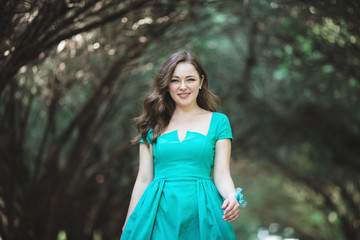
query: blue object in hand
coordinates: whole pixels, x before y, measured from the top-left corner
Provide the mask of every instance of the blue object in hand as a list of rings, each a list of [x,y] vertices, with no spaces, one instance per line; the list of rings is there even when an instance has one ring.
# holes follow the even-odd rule
[[[240,188],[236,188],[235,191],[236,189],[236,193],[235,197],[241,207],[246,207],[247,203],[242,193],[242,190],[244,189]]]

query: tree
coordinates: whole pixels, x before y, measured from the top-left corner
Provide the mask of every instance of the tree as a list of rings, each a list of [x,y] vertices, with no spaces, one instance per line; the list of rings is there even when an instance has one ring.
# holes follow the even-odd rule
[[[329,222],[340,234],[327,237],[350,239],[359,239],[360,204],[357,197],[360,191],[359,178],[360,171],[358,158],[360,154],[358,146],[360,142],[359,125],[359,62],[353,60],[359,58],[359,32],[357,27],[359,13],[358,2],[351,1],[346,4],[336,1],[319,1],[315,3],[307,1],[303,4],[279,1],[270,5],[278,14],[270,15],[254,16],[257,31],[256,42],[256,53],[252,57],[256,62],[249,78],[241,78],[234,86],[240,86],[246,91],[237,92],[237,102],[242,104],[245,115],[241,120],[245,125],[242,130],[238,148],[243,150],[248,158],[257,158],[278,170],[288,178],[298,183],[301,188],[307,189],[306,200],[324,213]],[[320,235],[312,238],[302,231],[302,239],[320,239]],[[292,222],[294,226],[304,223]],[[301,231],[300,225],[296,230]]]
[[[134,134],[129,120],[136,115],[144,92],[149,88],[154,72],[168,54],[182,47],[197,52],[207,69],[212,89],[223,99],[221,110],[230,116],[234,134],[233,155],[235,166],[242,166],[239,173],[234,171],[234,177],[244,185],[249,204],[244,213],[247,218],[234,225],[240,239],[250,239],[257,227],[274,221],[294,227],[296,236],[302,239],[356,239],[359,226],[359,149],[359,38],[358,26],[359,2],[348,0],[346,5],[338,1],[228,1],[1,1],[0,72],[0,236],[4,239],[53,239],[64,233],[68,239],[118,239],[124,218],[136,169],[136,149],[128,143]]]
[[[126,95],[123,91],[130,79],[125,77],[134,66],[151,42],[164,34],[170,25],[185,18],[187,14],[182,7],[188,2],[132,1],[4,1],[1,7],[1,21],[2,37],[0,67],[1,85],[1,157],[0,198],[3,203],[0,209],[0,234],[3,239],[55,239],[63,229],[69,239],[89,239],[95,234],[99,234],[105,239],[118,238],[126,211],[125,207],[131,187],[127,183],[134,175],[130,159],[134,159],[134,148],[130,147],[129,141],[131,133],[130,129],[125,127],[113,134],[120,129],[115,125],[129,125],[128,121],[131,117],[121,102],[126,100]],[[103,72],[89,71],[101,63]],[[93,62],[86,62],[89,56],[94,56]],[[94,52],[97,48],[102,53],[97,56]],[[119,118],[118,112],[127,114]],[[107,43],[107,38],[116,40]],[[50,78],[42,80],[40,76]]]

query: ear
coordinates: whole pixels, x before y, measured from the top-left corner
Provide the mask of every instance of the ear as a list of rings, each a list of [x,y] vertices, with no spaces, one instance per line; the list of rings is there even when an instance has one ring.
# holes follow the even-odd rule
[[[201,87],[203,84],[203,83],[205,76],[203,75],[201,75],[200,84]]]

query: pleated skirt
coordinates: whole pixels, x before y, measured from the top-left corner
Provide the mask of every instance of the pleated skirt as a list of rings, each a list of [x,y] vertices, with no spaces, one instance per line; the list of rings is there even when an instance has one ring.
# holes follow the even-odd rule
[[[173,240],[177,239],[190,240],[231,240],[236,238],[231,223],[226,222],[222,219],[223,211],[221,208],[223,201],[211,179],[193,178],[178,178],[154,179],[148,186],[133,212],[129,218],[121,238],[121,240]]]

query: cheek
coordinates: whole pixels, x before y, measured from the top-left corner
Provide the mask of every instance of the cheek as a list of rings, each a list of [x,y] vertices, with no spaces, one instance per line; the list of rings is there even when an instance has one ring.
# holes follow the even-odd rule
[[[194,93],[195,92],[199,91],[200,84],[199,83],[195,83],[191,85],[191,89]]]
[[[174,84],[170,84],[168,87],[169,94],[172,99],[174,99],[174,97],[175,97],[177,93],[177,89],[175,85]]]
[[[176,92],[177,91],[177,87],[176,84],[170,84],[168,87],[170,94],[172,92]]]

